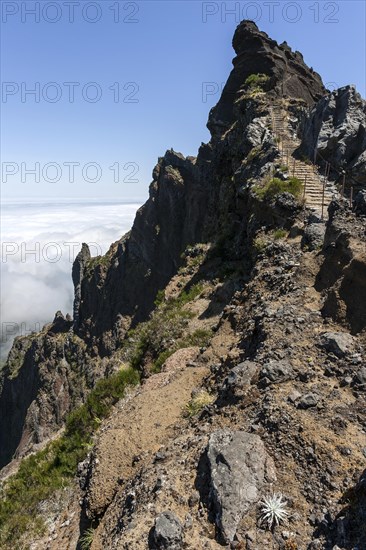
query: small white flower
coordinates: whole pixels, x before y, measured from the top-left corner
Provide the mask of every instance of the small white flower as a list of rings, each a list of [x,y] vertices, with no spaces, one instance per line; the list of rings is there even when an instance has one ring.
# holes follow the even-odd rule
[[[289,514],[286,508],[287,503],[284,499],[282,494],[280,493],[264,497],[260,503],[261,511],[260,516],[261,522],[266,524],[269,529],[271,529],[277,525],[281,523],[285,523]]]

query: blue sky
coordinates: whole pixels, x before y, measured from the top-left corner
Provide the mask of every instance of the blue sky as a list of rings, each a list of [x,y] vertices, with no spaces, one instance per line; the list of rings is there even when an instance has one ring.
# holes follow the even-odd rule
[[[158,1],[128,2],[112,0],[73,2],[74,22],[70,22],[70,4],[62,0],[34,2],[9,2],[2,0],[1,65],[3,86],[1,102],[1,160],[7,171],[18,171],[2,182],[2,198],[48,197],[115,198],[120,200],[146,198],[152,170],[159,156],[171,147],[187,155],[195,155],[201,142],[209,139],[206,123],[209,110],[218,100],[220,86],[228,78],[234,53],[230,44],[236,26],[242,17],[255,19],[259,27],[279,42],[286,40],[291,47],[302,52],[306,62],[321,74],[325,83],[331,88],[354,83],[365,98],[366,51],[365,30],[366,24],[365,1],[306,2],[240,2]],[[39,162],[40,182],[24,171],[33,167]],[[216,93],[202,98],[202,88],[209,81]],[[39,86],[39,102],[25,91]],[[74,183],[70,181],[70,162],[75,162]],[[39,9],[39,22],[27,11]],[[72,86],[75,94],[73,104],[69,99]],[[102,94],[99,101],[93,102],[96,93]],[[51,102],[58,93],[59,101]]]

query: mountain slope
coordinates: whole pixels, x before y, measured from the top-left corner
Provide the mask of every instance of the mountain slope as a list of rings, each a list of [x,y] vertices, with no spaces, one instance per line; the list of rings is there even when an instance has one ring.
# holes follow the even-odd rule
[[[59,314],[40,334],[16,340],[1,377],[0,420],[1,467],[4,480],[21,463],[20,471],[5,486],[0,508],[0,541],[3,547],[35,548],[75,548],[80,536],[94,548],[242,548],[329,549],[335,545],[348,549],[366,546],[364,470],[365,466],[365,320],[363,304],[366,289],[364,161],[365,102],[349,88],[346,102],[336,103],[341,91],[328,95],[319,76],[286,44],[279,45],[247,20],[237,27],[233,42],[236,55],[233,69],[218,105],[210,113],[208,124],[212,139],[201,147],[195,159],[168,150],[153,171],[149,200],[138,212],[132,229],[102,257],[92,258],[85,244],[72,267],[75,294],[73,322]],[[337,196],[330,204],[327,223],[319,218],[320,204],[313,211],[303,203],[304,181],[293,176],[297,158],[311,167],[317,141],[320,177],[324,167],[321,154],[328,155]],[[274,491],[284,493],[290,518],[288,526],[267,531],[260,520],[260,499]],[[292,148],[291,165],[285,166],[272,112],[278,107],[301,142],[298,152]],[[142,374],[142,388],[127,390],[118,377],[129,380],[131,366]],[[352,188],[357,212],[351,211],[351,178],[357,178],[362,192]],[[61,482],[54,489],[43,482],[44,472]],[[341,147],[331,149],[331,135],[342,133]],[[61,430],[70,411],[64,434],[52,444],[47,443]],[[41,448],[46,450],[20,462],[18,458]],[[77,482],[73,478],[73,465],[80,459]],[[341,167],[349,181],[343,192]],[[336,105],[338,118],[327,114]],[[45,531],[36,526],[46,520]]]

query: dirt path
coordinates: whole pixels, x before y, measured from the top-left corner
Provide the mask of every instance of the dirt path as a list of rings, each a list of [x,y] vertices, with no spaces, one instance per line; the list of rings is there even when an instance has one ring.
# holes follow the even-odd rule
[[[208,374],[208,369],[201,366],[189,368],[189,364],[195,360],[199,352],[199,348],[187,348],[178,351],[168,360],[162,373],[153,376],[136,392],[120,403],[113,414],[102,428],[94,452],[93,471],[88,493],[88,506],[93,515],[100,516],[112,500],[118,486],[123,486],[146,457],[151,457],[172,435],[172,429],[182,416],[185,407],[191,397],[192,390],[201,383],[203,377]],[[92,548],[95,550],[100,547],[95,543]]]

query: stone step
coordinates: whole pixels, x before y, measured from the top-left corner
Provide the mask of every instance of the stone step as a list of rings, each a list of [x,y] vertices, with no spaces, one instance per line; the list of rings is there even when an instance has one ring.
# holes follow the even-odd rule
[[[323,187],[317,186],[309,187],[311,186],[306,186],[306,192],[313,193],[322,193],[323,191]],[[324,192],[329,195],[332,194],[333,191],[329,189],[325,189]]]
[[[312,190],[306,189],[305,194],[308,196],[322,196],[322,191],[318,189],[310,189]],[[329,197],[331,197],[335,194],[330,192],[326,192],[325,191],[324,196]]]
[[[314,198],[305,197],[305,201],[310,203],[313,204],[319,204],[321,207],[322,201],[320,196],[319,200],[313,199]],[[328,198],[327,200],[325,197],[324,202],[324,204],[329,204],[331,201],[332,200]]]
[[[305,200],[311,202],[319,204],[323,203],[322,202],[322,196],[314,197],[315,196],[308,197],[310,196],[305,196]],[[324,202],[331,202],[332,198],[333,197],[324,197]]]
[[[311,183],[307,183],[306,185],[306,189],[310,191],[311,190],[318,190],[322,192],[324,188],[324,186],[318,183],[318,182],[315,182]],[[328,189],[325,187],[325,192],[330,192],[330,189]],[[302,182],[303,184],[304,187],[304,182]]]
[[[304,196],[310,200],[312,200],[321,203],[322,199],[322,195],[309,195],[307,194]],[[329,202],[334,198],[331,196],[326,196],[325,194],[324,199],[325,201],[329,201]]]
[[[306,185],[306,189],[309,190],[317,190],[322,191],[323,189],[323,185],[322,185],[317,182],[310,182],[312,183],[307,182]],[[326,193],[327,192],[330,192],[330,189],[325,188]],[[306,183],[302,182],[303,186],[305,186],[305,184]]]
[[[305,194],[306,196],[315,197],[319,197],[323,196],[323,193],[320,191],[309,191],[307,189]],[[333,193],[331,193],[327,192],[329,193],[324,193],[324,196],[329,198],[333,197]]]
[[[305,198],[307,200],[321,204],[322,200],[322,195],[307,195],[306,193]],[[331,202],[331,201],[333,198],[334,197],[326,196],[324,198],[325,203],[326,202]]]
[[[311,197],[305,196],[305,200],[308,202],[317,204],[321,205],[322,201],[322,197]],[[328,205],[331,201],[333,199],[329,197],[325,197],[324,199],[324,203],[328,203]]]

